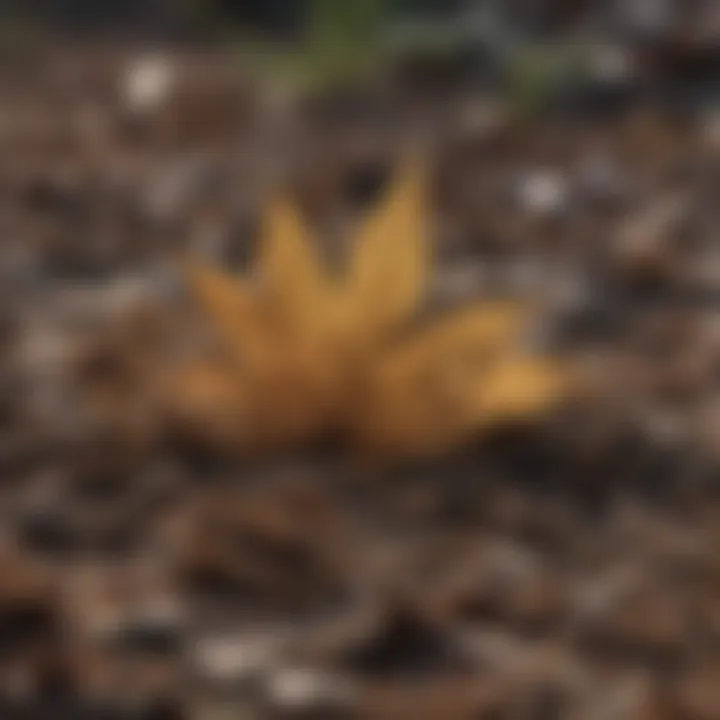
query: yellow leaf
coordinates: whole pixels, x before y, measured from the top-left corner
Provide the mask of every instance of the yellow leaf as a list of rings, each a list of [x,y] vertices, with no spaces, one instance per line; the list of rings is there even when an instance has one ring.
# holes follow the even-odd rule
[[[447,451],[490,424],[533,415],[565,395],[567,376],[557,363],[520,356],[516,343],[522,330],[533,315],[533,310],[525,305],[509,302],[497,302],[459,312],[452,317],[385,352],[368,372],[368,382],[358,390],[353,421],[356,440],[369,449],[392,455]]]
[[[235,368],[216,362],[207,361],[192,364],[162,380],[164,386],[166,406],[172,426],[184,437],[200,441],[216,450],[233,451],[246,448],[250,439],[250,432],[252,427],[249,389],[243,378]]]
[[[480,381],[469,395],[473,397],[477,414],[478,427],[497,425],[520,420],[530,419],[546,411],[560,399],[566,397],[575,384],[575,379],[570,369],[556,360],[518,356],[503,358],[487,376]]]
[[[524,356],[521,351],[522,332],[538,312],[530,303],[490,302],[460,310],[417,331],[407,322],[421,303],[431,269],[427,232],[425,171],[416,162],[408,165],[381,209],[369,219],[358,240],[344,284],[331,277],[291,203],[279,197],[269,209],[259,255],[261,284],[258,289],[213,269],[197,265],[188,268],[188,277],[199,301],[232,354],[206,365],[189,368],[173,387],[172,400],[185,416],[198,419],[210,436],[234,449],[264,450],[311,442],[330,432],[343,432],[363,448],[388,456],[445,452],[496,424],[532,418],[571,391],[571,377],[566,368],[555,361]]]
[[[321,327],[326,316],[328,303],[332,302],[331,282],[323,262],[313,242],[306,232],[300,217],[294,207],[285,198],[279,198],[271,203],[266,219],[260,250],[259,265],[266,292],[273,309],[290,330],[308,332]]]
[[[426,216],[427,194],[425,170],[418,161],[408,165],[391,189],[388,197],[383,204],[367,221],[357,239],[349,269],[348,290],[360,329],[373,341],[395,329],[410,317],[422,299],[428,285],[431,258],[428,237],[428,224]]]
[[[212,322],[217,333],[227,348],[232,350],[240,357],[246,357],[250,351],[263,343],[263,332],[260,308],[256,297],[245,284],[232,276],[199,263],[189,263],[184,267],[191,288],[201,307]]]
[[[471,362],[476,364],[486,362],[519,341],[524,330],[528,328],[535,315],[535,310],[529,305],[513,301],[489,301],[482,304],[462,308],[408,337],[401,337],[397,343],[389,348],[386,357],[387,362],[404,364],[410,356],[425,364],[455,362]]]

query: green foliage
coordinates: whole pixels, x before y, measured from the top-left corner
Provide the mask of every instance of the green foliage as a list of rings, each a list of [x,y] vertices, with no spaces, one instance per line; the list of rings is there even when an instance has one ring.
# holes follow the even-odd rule
[[[383,21],[387,19],[391,5],[390,0],[344,0],[340,3],[336,0],[310,0],[309,32],[313,42],[321,45],[325,43],[335,44],[349,42],[355,44],[367,43],[377,33]]]
[[[296,43],[278,43],[262,38],[243,36],[235,38],[235,43],[245,65],[266,81],[284,83],[302,91],[327,90],[359,80],[370,73],[384,61],[382,36],[393,0],[309,0],[301,37]]]
[[[383,26],[390,13],[392,0],[311,0],[303,50],[311,83],[332,84],[357,79],[374,67],[382,54],[380,38]]]
[[[576,46],[541,45],[524,47],[518,51],[512,59],[507,69],[506,86],[509,104],[519,115],[531,115],[543,109],[561,88],[583,77],[588,71],[586,52]]]

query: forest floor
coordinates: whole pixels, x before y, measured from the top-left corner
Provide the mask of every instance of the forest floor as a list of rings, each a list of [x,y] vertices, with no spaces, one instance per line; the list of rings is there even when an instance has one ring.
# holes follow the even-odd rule
[[[257,92],[235,64],[211,55],[175,59],[175,90],[140,90],[123,53],[92,51],[29,63],[21,74],[0,74],[0,554],[0,717],[186,719],[294,718],[712,720],[720,715],[720,402],[720,286],[720,118],[710,110],[604,99],[603,111],[558,113],[511,121],[504,108],[461,87],[379,84],[347,97],[305,104],[289,96]],[[454,302],[481,295],[545,292],[556,302],[546,328],[566,351],[598,366],[604,389],[592,405],[552,417],[525,431],[488,437],[455,457],[369,473],[332,449],[253,460],[223,461],[171,440],[133,385],[147,355],[157,357],[200,324],[171,272],[178,251],[196,249],[240,269],[251,260],[262,202],[279,178],[290,183],[329,251],[338,252],[359,212],[371,203],[407,137],[421,137],[433,143],[437,297]]]

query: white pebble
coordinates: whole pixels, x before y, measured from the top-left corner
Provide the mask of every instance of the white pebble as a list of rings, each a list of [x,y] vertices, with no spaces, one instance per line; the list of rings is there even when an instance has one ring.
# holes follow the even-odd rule
[[[172,90],[175,80],[175,68],[167,58],[160,56],[150,56],[137,59],[129,66],[124,78],[123,96],[128,107],[132,110],[142,112],[156,110],[166,101]]]
[[[602,45],[594,52],[592,60],[592,66],[595,77],[599,80],[609,83],[623,82],[631,78],[634,73],[634,67],[631,56],[626,49],[620,46],[612,45]]]
[[[264,670],[271,662],[274,656],[270,643],[261,639],[242,637],[231,638],[226,637],[207,639],[196,643],[194,654],[197,663],[208,677],[225,682],[244,679]]]
[[[284,669],[278,672],[268,681],[268,690],[270,698],[279,705],[286,708],[306,708],[325,703],[342,703],[348,700],[349,689],[347,684],[333,677],[316,671],[305,669]]]
[[[537,215],[548,215],[556,213],[566,207],[568,200],[569,193],[566,181],[559,173],[551,171],[538,171],[529,173],[522,178],[518,187],[518,198],[522,208]]]

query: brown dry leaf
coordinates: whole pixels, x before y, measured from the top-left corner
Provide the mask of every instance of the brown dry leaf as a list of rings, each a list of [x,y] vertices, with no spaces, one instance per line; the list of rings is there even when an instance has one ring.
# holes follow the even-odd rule
[[[556,361],[526,357],[518,348],[522,331],[537,313],[529,304],[498,302],[459,310],[424,330],[400,334],[422,301],[431,268],[426,216],[426,181],[423,167],[411,162],[386,201],[361,232],[344,283],[329,274],[289,201],[279,198],[270,206],[259,261],[262,282],[256,290],[215,270],[193,266],[189,273],[192,287],[232,355],[212,365],[192,369],[175,384],[175,399],[192,409],[220,439],[236,450],[265,449],[310,441],[339,430],[363,448],[391,456],[446,451],[495,424],[535,417],[571,391],[570,373]]]
[[[311,335],[315,340],[317,335],[326,325],[328,305],[335,300],[336,290],[315,245],[307,234],[299,214],[286,198],[277,198],[270,205],[260,249],[259,266],[263,282],[263,288],[269,304],[290,332]]]
[[[251,292],[250,288],[232,276],[198,262],[193,262],[185,264],[184,271],[191,289],[202,309],[214,326],[219,337],[226,349],[231,351],[239,358],[245,359],[267,344],[266,336],[267,330],[263,323],[262,315],[257,296]]]
[[[391,189],[385,201],[368,220],[358,237],[349,269],[348,285],[349,301],[357,317],[360,332],[366,334],[369,340],[379,339],[395,330],[413,314],[421,303],[429,281],[431,262],[428,234],[426,174],[419,161],[410,162]]]
[[[497,302],[460,311],[383,354],[370,369],[367,382],[359,396],[354,418],[356,439],[369,450],[390,452],[390,448],[409,454],[448,450],[496,419],[501,422],[514,417],[533,416],[561,394],[558,375],[562,375],[554,364],[546,365],[534,358],[515,360],[513,345],[534,314],[533,310],[522,304]]]
[[[428,328],[414,334],[394,345],[398,350],[396,357],[411,355],[421,355],[442,363],[459,359],[466,359],[469,355],[482,360],[492,357],[518,343],[523,332],[534,318],[535,309],[522,303],[507,301],[489,301],[481,305],[463,308],[443,317]]]
[[[572,388],[575,380],[573,371],[556,360],[517,356],[505,356],[473,389],[473,398],[479,427],[532,418],[538,413],[546,411],[558,398],[565,397]]]
[[[167,395],[171,400],[172,421],[182,436],[203,442],[219,449],[235,446],[244,447],[247,443],[250,408],[249,391],[240,374],[227,364],[209,361],[195,363],[170,376],[166,385]]]

